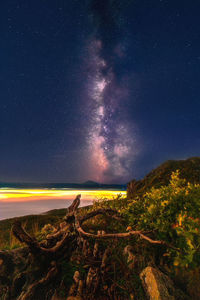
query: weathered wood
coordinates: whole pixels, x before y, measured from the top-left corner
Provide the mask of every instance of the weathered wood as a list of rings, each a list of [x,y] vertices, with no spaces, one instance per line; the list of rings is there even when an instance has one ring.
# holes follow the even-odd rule
[[[95,234],[85,231],[82,227],[86,221],[100,215],[107,216],[111,219],[116,219],[123,222],[123,219],[117,210],[109,209],[98,209],[82,216],[79,216],[77,212],[80,204],[81,195],[78,195],[68,209],[63,221],[58,228],[57,231],[52,234],[47,236],[46,240],[39,242],[25,231],[19,221],[15,221],[12,227],[12,232],[19,241],[27,246],[25,255],[26,259],[26,269],[29,262],[35,266],[42,262],[41,266],[42,274],[39,281],[35,281],[35,277],[31,278],[31,280],[25,278],[25,285],[22,279],[21,285],[29,287],[22,292],[22,286],[20,286],[20,293],[17,292],[12,299],[23,300],[31,300],[38,299],[38,291],[46,288],[56,276],[58,272],[58,270],[54,262],[50,269],[51,261],[56,261],[61,266],[63,259],[69,261],[74,249],[82,247],[81,256],[85,258],[89,261],[89,269],[86,278],[78,278],[74,277],[75,282],[71,290],[71,295],[81,296],[83,291],[88,292],[90,296],[95,294],[100,284],[106,282],[106,274],[110,267],[107,263],[109,262],[109,256],[111,252],[111,248],[107,248],[105,251],[101,251],[98,244],[100,239],[106,239],[115,240],[123,238],[127,239],[136,236],[152,244],[163,245],[178,251],[181,251],[164,241],[156,240],[152,238],[152,233],[146,231],[136,230],[129,230],[128,232],[108,233],[102,231]],[[0,251],[0,258],[4,263],[8,258],[7,253]],[[93,249],[91,249],[91,245],[88,238],[93,238],[95,241]],[[111,287],[107,292],[107,293],[114,297],[114,292]],[[21,280],[24,270],[20,270],[21,274],[19,278]],[[16,277],[16,282],[12,281],[14,287],[17,283],[18,277]],[[55,292],[50,289],[50,294]],[[115,291],[115,282],[113,288]],[[27,254],[31,252],[31,256]]]
[[[97,239],[112,239],[129,238],[132,236],[138,236],[152,244],[154,244],[163,245],[173,249],[180,252],[181,250],[166,242],[161,240],[154,240],[151,238],[145,235],[145,233],[149,233],[139,230],[130,230],[129,232],[121,233],[114,233],[98,235],[99,234],[94,234],[87,232],[85,232],[81,226],[85,221],[94,217],[101,214],[102,215],[107,215],[105,214],[113,215],[111,214],[119,215],[117,211],[110,209],[99,209],[97,210],[89,213],[84,216],[80,217],[79,218],[77,214],[75,214],[75,225],[76,229],[79,233],[81,236]]]
[[[73,212],[75,212],[79,206],[80,204],[80,202],[81,194],[79,194],[72,203],[67,209],[67,214]]]
[[[153,244],[164,245],[175,250],[180,251],[180,249],[176,248],[169,244],[164,241],[154,240],[146,235],[144,231],[138,230],[132,230],[128,232],[122,233],[113,233],[101,234],[101,235],[89,233],[84,231],[81,225],[86,221],[98,215],[108,215],[113,218],[114,216],[120,218],[120,214],[115,210],[111,209],[98,209],[87,214],[83,216],[77,216],[77,210],[80,204],[81,195],[78,195],[68,209],[65,218],[65,222],[70,224],[74,224],[74,228],[81,236],[88,237],[96,239],[108,239],[129,238],[132,236],[138,236],[143,239]],[[31,237],[22,227],[20,221],[15,221],[12,227],[12,232],[20,242],[25,243],[29,247],[31,254],[45,254],[54,255],[63,249],[68,243],[72,243],[77,237],[75,233],[70,232],[70,228],[66,227],[61,229],[55,233],[55,235],[50,237],[50,239],[54,240],[53,246],[45,248],[41,246],[34,237]],[[47,239],[47,246],[48,244],[48,237]],[[69,231],[64,231],[68,229]]]
[[[80,201],[81,195],[77,195],[77,196],[70,206],[67,208],[67,212],[64,218],[65,222],[71,224],[69,223],[74,223],[74,217],[75,219],[74,215],[78,208],[80,204]]]
[[[25,243],[29,248],[31,253],[40,253],[41,251],[39,244],[36,239],[30,236],[22,227],[22,225],[20,221],[15,221],[13,224],[12,228],[12,232],[17,239],[22,243]]]
[[[65,233],[60,241],[58,241],[54,247],[48,248],[41,247],[40,245],[35,238],[33,238],[27,233],[25,231],[22,227],[20,222],[18,221],[13,224],[12,231],[16,238],[21,242],[26,244],[29,248],[31,253],[35,255],[42,255],[40,254],[47,255],[49,259],[50,255],[54,256],[59,255],[59,250],[60,252],[63,248],[71,243],[72,244],[75,238],[76,237],[69,232],[65,232]]]
[[[37,293],[41,294],[40,293],[44,290],[42,289],[53,280],[56,276],[58,272],[58,270],[55,262],[52,262],[52,267],[48,272],[46,276],[38,281],[37,281],[30,285],[27,291],[22,293],[19,297],[18,300],[35,300],[36,298]],[[38,300],[38,297],[37,298]]]
[[[97,235],[99,234],[94,234],[87,232],[84,231],[81,226],[77,226],[77,231],[83,236],[92,238],[97,239],[113,239],[130,238],[131,236],[135,236],[137,235],[146,240],[150,243],[155,244],[164,245],[175,250],[180,252],[181,250],[169,244],[164,241],[160,240],[154,240],[144,235],[142,231],[131,231],[127,233],[116,233]]]
[[[12,232],[17,239],[22,243],[26,244],[28,246],[31,253],[34,254],[41,255],[39,254],[55,255],[59,253],[67,244],[68,242],[73,244],[73,242],[76,238],[74,234],[72,234],[69,229],[69,231],[67,231],[68,227],[62,228],[53,235],[52,234],[49,238],[48,236],[46,242],[47,247],[43,247],[42,245],[45,245],[44,241],[41,243],[38,242],[35,237],[30,236],[22,227],[22,225],[20,221],[16,220],[13,224],[12,228]],[[65,222],[69,221],[71,224],[71,220],[75,220],[74,215],[75,212],[80,204],[80,201],[81,195],[78,195],[68,209],[68,211],[65,217]],[[49,244],[54,246],[48,247]]]

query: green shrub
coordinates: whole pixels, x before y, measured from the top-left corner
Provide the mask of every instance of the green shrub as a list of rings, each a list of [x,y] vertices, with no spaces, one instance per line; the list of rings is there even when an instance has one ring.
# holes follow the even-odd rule
[[[171,260],[175,266],[189,267],[194,267],[200,265],[200,221],[199,217],[200,209],[200,185],[187,183],[184,179],[180,179],[178,170],[172,173],[170,183],[169,185],[161,187],[157,189],[153,188],[140,199],[138,198],[131,201],[123,211],[123,212],[127,219],[130,226],[135,229],[148,230],[152,230],[155,234],[156,239],[164,240],[165,242],[170,243],[181,250],[180,253],[169,248],[165,254],[171,258]]]

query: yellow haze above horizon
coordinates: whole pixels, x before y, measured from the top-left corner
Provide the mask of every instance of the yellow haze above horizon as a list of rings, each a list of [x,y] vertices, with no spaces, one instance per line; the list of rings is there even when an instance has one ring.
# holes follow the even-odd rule
[[[104,198],[111,199],[111,200],[121,193],[122,196],[126,196],[126,191],[106,190],[84,190],[62,189],[21,189],[1,188],[0,191],[0,202],[15,202],[28,201],[51,200],[62,199],[64,200],[71,199],[76,197],[76,195],[81,194],[81,200],[96,200]]]

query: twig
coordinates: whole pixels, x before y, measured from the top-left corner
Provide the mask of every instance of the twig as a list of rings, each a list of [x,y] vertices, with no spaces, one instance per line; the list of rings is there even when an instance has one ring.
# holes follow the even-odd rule
[[[143,239],[148,241],[150,243],[155,244],[164,245],[175,250],[180,252],[181,250],[169,244],[164,241],[160,240],[153,240],[144,234],[149,232],[148,231],[146,232],[139,230],[134,231],[132,230],[128,232],[124,233],[114,233],[98,235],[87,232],[84,231],[81,226],[85,221],[97,215],[101,214],[105,215],[106,214],[117,214],[117,211],[110,209],[99,209],[97,210],[92,212],[85,215],[86,216],[78,217],[75,213],[75,226],[77,231],[83,236],[92,238],[97,239],[108,239],[129,238],[129,237],[138,235],[139,236]]]

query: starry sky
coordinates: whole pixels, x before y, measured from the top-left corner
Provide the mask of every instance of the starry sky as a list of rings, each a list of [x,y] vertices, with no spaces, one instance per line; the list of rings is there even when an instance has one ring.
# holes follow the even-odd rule
[[[5,0],[0,5],[0,146],[0,181],[13,182],[81,182],[92,180],[107,183],[125,183],[134,178],[140,178],[165,160],[172,159],[182,159],[200,155],[200,28],[200,1],[196,0],[76,0]]]

